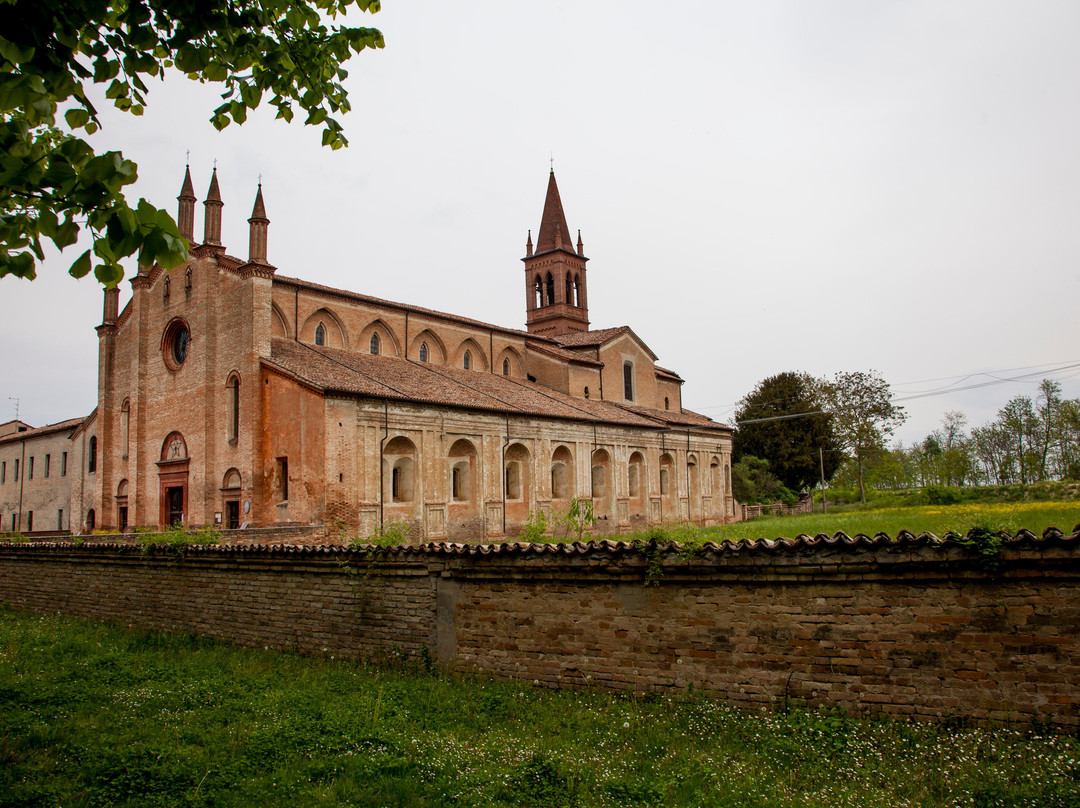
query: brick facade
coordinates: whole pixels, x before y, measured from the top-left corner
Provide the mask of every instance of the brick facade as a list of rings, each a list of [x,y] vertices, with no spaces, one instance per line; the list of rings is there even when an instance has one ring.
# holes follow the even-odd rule
[[[591,687],[630,692],[700,688],[746,706],[778,704],[786,699],[928,719],[959,715],[976,720],[1045,721],[1076,729],[1080,723],[1080,532],[1065,536],[1051,528],[1041,538],[1024,533],[1007,542],[999,567],[991,568],[969,547],[922,537],[744,542],[687,553],[674,546],[638,550],[627,544],[469,546],[436,544],[371,552],[340,547],[228,546],[190,550],[183,557],[116,545],[0,545],[0,599],[21,608],[52,610],[171,630],[200,632],[249,644],[377,658],[390,654],[428,655],[449,669],[480,671],[555,687]]]
[[[681,407],[681,377],[656,365],[656,356],[628,326],[589,331],[583,248],[573,249],[552,173],[537,252],[525,257],[527,292],[542,269],[560,275],[527,302],[525,331],[289,278],[268,262],[268,219],[260,185],[251,218],[248,260],[229,255],[220,240],[222,207],[215,169],[207,195],[202,242],[194,240],[195,198],[189,171],[183,182],[178,219],[191,246],[189,263],[172,271],[142,266],[131,282],[133,296],[121,312],[118,290],[106,290],[99,339],[98,407],[70,433],[68,451],[78,478],[42,496],[66,502],[72,533],[137,526],[267,526],[298,523],[371,535],[385,525],[404,523],[414,538],[480,539],[517,534],[532,513],[565,510],[573,498],[593,499],[602,532],[618,532],[646,522],[688,520],[708,525],[733,519],[736,511],[730,487],[731,429]],[[10,514],[9,490],[0,485],[0,517]]]

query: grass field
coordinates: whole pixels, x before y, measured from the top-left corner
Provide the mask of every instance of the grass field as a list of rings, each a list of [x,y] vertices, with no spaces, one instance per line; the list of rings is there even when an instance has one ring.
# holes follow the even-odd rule
[[[743,714],[705,696],[627,700],[596,692],[553,692],[525,685],[412,670],[371,669],[346,660],[311,658],[228,645],[198,638],[118,629],[84,621],[0,610],[0,806],[223,806],[695,806],[753,808],[995,807],[1076,808],[1080,805],[1080,741],[1014,727],[988,731],[844,717],[795,708],[759,715]]]
[[[702,529],[691,526],[675,526],[662,530],[656,529],[637,534],[633,538],[654,537],[693,542],[786,537],[794,537],[800,534],[815,535],[823,533],[832,535],[839,531],[852,535],[862,533],[872,536],[880,531],[894,537],[902,530],[907,530],[917,535],[925,531],[942,537],[948,531],[966,534],[974,526],[984,527],[994,532],[1003,530],[1014,533],[1023,528],[1040,535],[1046,527],[1056,527],[1067,533],[1080,523],[1080,502],[1043,502],[971,503],[938,506],[831,508],[828,514],[816,513],[807,515],[767,517],[739,523]]]

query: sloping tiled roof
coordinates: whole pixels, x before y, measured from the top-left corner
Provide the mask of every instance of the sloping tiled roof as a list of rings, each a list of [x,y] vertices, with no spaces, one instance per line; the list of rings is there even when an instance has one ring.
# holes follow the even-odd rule
[[[568,333],[559,335],[555,338],[559,344],[565,347],[596,347],[606,342],[610,339],[623,333],[630,331],[628,325],[610,328]]]
[[[0,444],[16,442],[29,438],[38,437],[50,434],[76,429],[86,420],[86,416],[39,427],[27,429],[26,431],[13,433],[0,438]]]
[[[641,406],[634,404],[624,403],[619,405],[640,415],[664,422],[670,425],[685,426],[732,431],[731,427],[714,421],[706,416],[688,410],[674,411],[664,410]]]
[[[598,360],[552,345],[532,342],[526,342],[526,348],[532,350],[558,358],[572,363],[597,367],[603,367],[603,363]]]
[[[271,357],[263,361],[322,391],[489,411],[651,428],[663,428],[661,422],[608,402],[579,399],[560,392],[490,372],[459,369],[302,343],[276,337],[272,342]]]
[[[281,544],[225,544],[192,546],[187,552],[228,555],[335,556],[373,555],[398,557],[451,556],[602,556],[641,555],[646,558],[669,554],[687,560],[691,557],[736,555],[740,553],[761,554],[846,550],[851,552],[924,547],[943,549],[967,542],[969,537],[951,532],[939,537],[931,533],[916,534],[902,530],[894,537],[884,534],[850,536],[842,532],[812,536],[801,534],[791,538],[725,540],[689,546],[674,542],[595,540],[585,542],[551,543],[510,542],[495,544],[432,542],[416,545],[377,546],[371,545],[352,546],[335,544],[304,546]],[[1013,534],[998,532],[1002,549],[1038,551],[1057,544],[1080,551],[1080,527],[1078,523],[1069,534],[1055,527],[1048,527],[1039,535],[1023,528]],[[69,541],[35,541],[31,542],[0,542],[0,552],[44,551],[77,549],[81,552],[172,552],[170,548],[152,546],[146,550],[136,542],[94,543],[79,544]]]
[[[274,276],[274,283],[281,283],[350,300],[390,309],[419,313],[440,319],[497,332],[526,338],[530,340],[555,343],[547,338],[518,329],[509,328],[457,315],[352,292],[278,274]]]
[[[598,347],[619,336],[629,334],[645,351],[654,361],[658,358],[645,342],[628,326],[612,327],[614,328],[592,330],[583,332],[572,332],[552,337],[561,345],[568,348],[591,347]]]
[[[658,366],[654,366],[654,369],[657,376],[664,377],[680,382],[685,381],[676,372],[669,369]]]

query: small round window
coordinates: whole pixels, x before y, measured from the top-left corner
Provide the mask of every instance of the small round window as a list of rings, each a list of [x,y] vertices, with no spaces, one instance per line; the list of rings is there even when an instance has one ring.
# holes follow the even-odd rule
[[[173,370],[179,369],[187,358],[190,342],[190,333],[186,323],[181,320],[174,320],[167,329],[162,344],[163,353],[166,364]]]

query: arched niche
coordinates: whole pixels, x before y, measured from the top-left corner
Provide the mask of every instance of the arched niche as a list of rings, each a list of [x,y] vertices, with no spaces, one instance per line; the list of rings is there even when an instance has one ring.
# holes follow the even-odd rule
[[[452,521],[473,518],[479,514],[481,476],[479,466],[479,455],[473,443],[466,439],[458,439],[452,445],[447,458],[448,487],[450,514]]]
[[[645,462],[643,454],[635,450],[630,456],[627,469],[628,475],[628,494],[630,501],[630,515],[646,516],[645,504],[648,497],[648,476],[646,472]]]
[[[575,496],[575,467],[572,453],[567,446],[559,446],[553,451],[551,465],[551,495],[554,507],[564,509]]]
[[[393,332],[382,319],[377,319],[367,325],[360,334],[358,343],[359,349],[365,353],[370,353],[371,339],[373,335],[377,335],[379,342],[379,355],[391,356],[401,358],[401,347]]]
[[[663,453],[660,458],[659,463],[659,491],[664,503],[664,514],[665,518],[669,518],[673,516],[670,510],[670,503],[675,492],[676,482],[674,474],[674,463],[671,455],[667,453]]]
[[[317,338],[321,326],[323,337],[322,345],[329,347],[344,348],[349,348],[347,333],[343,324],[337,316],[324,306],[308,316],[300,332],[300,341],[314,345],[319,344]]]
[[[286,318],[276,303],[272,303],[271,310],[271,333],[273,337],[287,338],[291,338],[290,331]]]
[[[445,344],[431,329],[424,329],[411,340],[408,351],[408,358],[416,361],[425,361],[432,364],[445,365],[447,354]],[[421,360],[420,353],[421,344],[427,346],[427,359]]]
[[[696,455],[692,453],[687,455],[687,484],[689,504],[690,511],[689,515],[691,519],[697,519],[701,518],[700,510],[702,493],[701,488],[701,473]]]
[[[710,490],[712,497],[712,505],[713,515],[717,517],[722,517],[724,508],[724,498],[722,472],[722,465],[720,459],[717,455],[713,455],[710,460],[709,476]]]
[[[452,367],[463,368],[464,364],[464,357],[467,352],[471,358],[469,370],[484,371],[488,370],[487,358],[486,354],[475,340],[468,338],[461,342],[454,354]]]
[[[503,484],[506,520],[508,528],[522,524],[528,519],[532,504],[532,479],[531,454],[526,446],[520,443],[513,443],[506,448],[504,455]]]
[[[383,450],[382,470],[383,478],[383,518],[384,524],[405,520],[410,521],[414,520],[419,512],[419,505],[422,500],[422,483],[420,462],[416,445],[408,437],[398,436],[388,441]]]
[[[614,482],[612,472],[610,454],[604,449],[598,449],[592,453],[591,462],[591,497],[593,501],[594,514],[598,518],[604,518],[611,515],[612,509]]]

